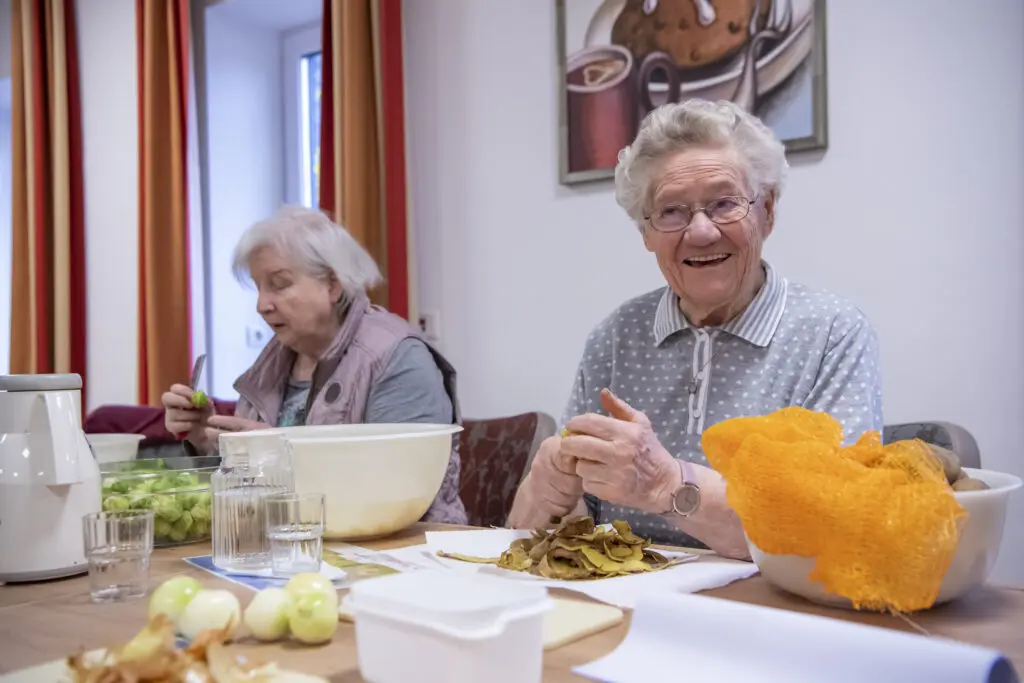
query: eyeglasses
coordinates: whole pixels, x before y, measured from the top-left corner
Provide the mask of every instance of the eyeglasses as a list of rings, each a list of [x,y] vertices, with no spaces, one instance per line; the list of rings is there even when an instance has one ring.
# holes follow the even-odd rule
[[[723,225],[739,221],[748,215],[751,205],[757,201],[756,197],[752,199],[736,196],[729,196],[716,199],[701,206],[696,205],[692,206],[677,204],[667,205],[645,216],[651,227],[660,232],[677,232],[688,227],[697,213],[704,213],[715,225]]]

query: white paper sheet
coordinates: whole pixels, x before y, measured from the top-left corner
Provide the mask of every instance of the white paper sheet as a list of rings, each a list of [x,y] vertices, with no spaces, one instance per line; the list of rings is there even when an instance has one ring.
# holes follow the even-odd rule
[[[441,532],[427,532],[425,545],[387,551],[396,558],[428,568],[446,568],[456,571],[482,573],[512,581],[537,581],[548,587],[560,588],[584,594],[596,600],[623,608],[633,608],[638,598],[646,594],[683,593],[696,592],[725,585],[753,575],[758,571],[753,563],[701,560],[699,555],[677,552],[665,552],[665,556],[685,558],[687,562],[661,571],[590,581],[562,581],[545,579],[524,573],[505,570],[488,565],[475,564],[437,557],[436,552],[441,551],[479,557],[497,557],[517,538],[529,536],[529,532],[499,529]]]
[[[703,596],[699,595],[645,596],[638,601],[627,636],[617,649],[603,658],[574,669],[575,674],[604,683],[649,683],[652,662],[660,672],[676,672],[678,680],[724,683],[821,683],[906,683],[912,681],[935,683],[1012,683],[1016,680],[1011,664],[997,651],[946,640]]]

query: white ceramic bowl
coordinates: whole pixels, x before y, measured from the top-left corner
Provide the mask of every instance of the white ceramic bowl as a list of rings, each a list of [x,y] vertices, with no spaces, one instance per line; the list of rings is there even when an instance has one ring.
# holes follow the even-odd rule
[[[107,463],[124,461],[136,459],[140,442],[146,437],[138,434],[105,434],[86,434],[86,438],[98,463]]]
[[[969,475],[987,483],[991,489],[980,491],[955,492],[954,496],[967,513],[957,550],[940,587],[936,605],[955,599],[984,583],[988,578],[997,559],[1002,539],[1010,493],[1022,486],[1021,479],[1013,475],[992,471],[964,468]],[[748,546],[753,560],[766,580],[780,588],[820,604],[838,607],[852,608],[851,603],[846,599],[827,592],[822,584],[810,580],[809,576],[815,564],[815,559],[789,555],[772,555],[761,552],[748,538]]]
[[[453,436],[463,429],[456,425],[407,424],[359,424],[328,427],[300,427],[281,430],[280,436],[287,445],[295,478],[295,488],[298,493],[324,493],[326,510],[325,538],[333,540],[358,540],[386,536],[413,524],[423,516],[440,490],[449,463]]]

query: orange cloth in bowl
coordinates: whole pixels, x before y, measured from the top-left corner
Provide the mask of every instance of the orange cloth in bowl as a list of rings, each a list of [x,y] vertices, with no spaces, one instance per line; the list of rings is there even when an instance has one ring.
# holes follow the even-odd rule
[[[964,510],[955,499],[938,461],[926,444],[917,440],[882,445],[878,432],[865,433],[854,445],[842,447],[843,427],[829,415],[791,406],[763,417],[733,418],[706,429],[701,443],[709,463],[725,478],[728,504],[736,511],[751,542],[765,553],[817,558],[810,579],[822,583],[828,591],[849,599],[859,609],[911,612],[928,608],[934,603],[944,576],[955,553]]]

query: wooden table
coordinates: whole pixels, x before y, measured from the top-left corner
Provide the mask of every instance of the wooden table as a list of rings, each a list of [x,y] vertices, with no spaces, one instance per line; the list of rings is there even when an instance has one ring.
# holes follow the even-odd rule
[[[86,576],[37,584],[0,586],[0,673],[59,659],[80,648],[91,649],[126,641],[146,623],[147,601],[100,605],[90,603]],[[1011,659],[1018,671],[1024,672],[1024,591],[985,587],[955,602],[914,616],[914,621],[934,635],[999,649]],[[318,647],[299,646],[291,643],[262,645],[244,640],[233,646],[264,660],[275,660],[284,666],[329,678],[334,683],[361,681],[357,664],[353,625],[342,622],[331,643]],[[819,607],[774,589],[759,576],[706,593],[715,597],[909,631],[913,627],[895,617]],[[611,652],[622,640],[628,627],[627,623],[545,654],[544,681],[580,681],[570,669]],[[196,576],[207,586],[225,587],[238,595],[245,606],[253,594],[249,589],[220,579],[182,562],[181,558],[210,551],[202,546],[194,545],[156,551],[152,558],[151,581],[153,586],[172,575],[182,573]],[[381,550],[424,543],[423,531],[439,527],[419,524],[392,538],[363,545]]]

